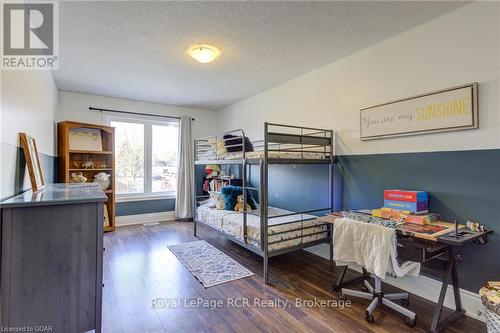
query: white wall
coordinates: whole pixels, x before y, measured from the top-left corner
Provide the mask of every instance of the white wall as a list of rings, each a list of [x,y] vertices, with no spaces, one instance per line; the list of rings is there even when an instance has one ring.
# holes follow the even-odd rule
[[[55,83],[51,72],[43,70],[10,70],[1,72],[1,142],[19,146],[19,132],[25,132],[36,139],[38,151],[42,153],[54,156],[56,155],[55,142],[55,116],[57,108],[57,87]]]
[[[337,154],[358,154],[404,152],[435,151],[500,148],[500,2],[480,2],[468,5],[321,68],[317,69],[232,105],[218,112],[219,131],[244,127],[251,139],[262,139],[264,121],[328,128],[332,128],[338,133]],[[359,138],[359,111],[362,107],[463,84],[479,81],[480,130],[467,131],[362,142]]]
[[[67,120],[100,124],[103,122],[103,116],[101,112],[91,111],[87,108],[91,107],[101,108],[152,114],[174,116],[181,116],[185,115],[195,118],[193,125],[193,136],[196,137],[211,135],[216,127],[216,113],[213,111],[173,106],[162,104],[145,102],[141,101],[86,94],[66,91],[59,91],[59,108],[58,121]]]
[[[0,198],[6,198],[31,187],[27,175],[24,171],[24,165],[20,165],[19,153],[19,132],[24,132],[35,138],[38,150],[41,156],[42,168],[46,179],[51,181],[53,170],[53,158],[56,154],[55,133],[55,118],[57,107],[57,88],[51,72],[42,70],[15,70],[15,71],[1,71],[1,80],[0,139],[0,169]]]

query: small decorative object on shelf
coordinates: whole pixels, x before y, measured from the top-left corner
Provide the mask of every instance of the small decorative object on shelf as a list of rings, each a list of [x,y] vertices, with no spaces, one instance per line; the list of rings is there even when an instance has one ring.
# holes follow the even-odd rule
[[[66,183],[87,182],[95,182],[99,184],[108,198],[103,214],[103,225],[104,231],[113,231],[115,228],[115,188],[114,169],[115,165],[114,128],[107,126],[96,124],[90,124],[68,121],[58,122],[58,181]]]
[[[110,180],[111,175],[103,172],[100,172],[94,176],[94,182],[98,183],[101,187],[103,191],[107,190],[109,187],[111,183]]]
[[[83,161],[82,168],[88,169],[92,169],[95,168],[95,165],[93,161],[88,160],[84,162]]]
[[[73,172],[72,174],[71,172],[71,180],[69,180],[73,183],[84,183],[88,180],[87,179],[83,174],[82,172],[78,172],[78,173]]]

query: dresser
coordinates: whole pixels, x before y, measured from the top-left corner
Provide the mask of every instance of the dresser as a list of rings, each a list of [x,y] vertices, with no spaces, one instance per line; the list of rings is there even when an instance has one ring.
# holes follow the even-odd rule
[[[108,199],[97,183],[88,184],[51,184],[37,192],[28,191],[0,203],[1,217],[0,323],[2,328],[8,327],[13,329],[26,327],[27,331],[46,331],[70,333],[79,333],[91,331],[101,332],[103,230],[103,205]]]

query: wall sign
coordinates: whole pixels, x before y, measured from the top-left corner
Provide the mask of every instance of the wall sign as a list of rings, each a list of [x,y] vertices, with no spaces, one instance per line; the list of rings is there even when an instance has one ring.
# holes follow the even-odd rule
[[[453,131],[468,129],[475,129],[479,127],[477,101],[477,83],[465,85],[407,98],[374,106],[360,109],[360,124],[361,140],[366,140],[431,133]]]

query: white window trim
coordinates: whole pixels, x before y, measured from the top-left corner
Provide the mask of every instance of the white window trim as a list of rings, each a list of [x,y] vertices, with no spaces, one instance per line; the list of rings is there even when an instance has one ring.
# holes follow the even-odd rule
[[[152,141],[152,125],[161,125],[163,126],[167,123],[179,123],[179,120],[172,118],[172,120],[166,121],[158,121],[157,117],[151,116],[153,117],[142,116],[130,114],[131,115],[115,115],[103,113],[103,123],[109,126],[112,121],[123,122],[140,123],[144,124],[144,159],[145,163],[144,168],[144,193],[130,193],[116,194],[116,202],[123,202],[144,201],[166,199],[176,199],[176,192],[152,192],[152,145],[147,143]]]

